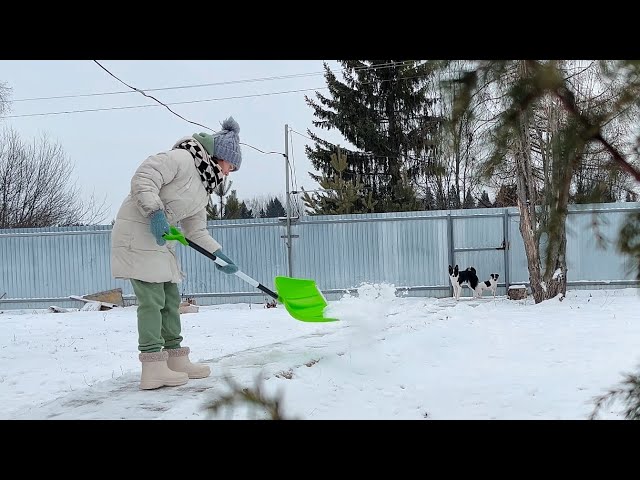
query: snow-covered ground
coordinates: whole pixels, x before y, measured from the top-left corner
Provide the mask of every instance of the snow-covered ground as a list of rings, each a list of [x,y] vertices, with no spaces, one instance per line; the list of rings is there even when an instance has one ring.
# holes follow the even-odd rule
[[[267,309],[259,305],[238,304],[201,307],[199,313],[183,314],[183,346],[191,347],[191,360],[209,363],[213,374],[206,379],[190,380],[185,386],[146,391],[138,390],[140,366],[138,358],[135,307],[90,312],[48,313],[41,311],[5,311],[0,314],[0,393],[3,400],[2,419],[166,419],[267,418],[266,413],[241,403],[215,413],[205,408],[230,390],[223,376],[230,375],[241,387],[255,387],[260,377],[262,390],[269,399],[281,395],[283,417],[305,419],[586,419],[593,409],[593,397],[620,383],[623,374],[637,370],[640,359],[640,296],[637,289],[570,291],[563,302],[554,299],[535,306],[531,298],[513,302],[504,297],[471,299],[466,289],[461,300],[402,297],[390,285],[362,285],[358,294],[330,303],[327,313],[341,319],[331,323],[304,323],[291,318],[283,307]],[[604,410],[600,418],[621,418],[619,404]]]

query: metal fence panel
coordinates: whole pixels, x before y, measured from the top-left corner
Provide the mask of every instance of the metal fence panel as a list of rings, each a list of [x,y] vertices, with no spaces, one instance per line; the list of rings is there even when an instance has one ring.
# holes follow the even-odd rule
[[[475,266],[482,281],[490,273],[501,273],[501,284],[509,274],[510,284],[528,283],[527,263],[519,228],[519,214],[516,207],[505,209],[482,209],[329,216],[305,216],[292,225],[292,268],[294,277],[314,279],[330,299],[363,283],[389,283],[431,296],[448,296],[450,288],[447,267],[452,259],[462,267]],[[110,225],[97,226],[0,230],[0,297],[0,308],[45,308],[49,305],[77,306],[76,302],[68,301],[68,295],[82,295],[120,287],[128,300],[134,296],[129,282],[111,278],[110,266]],[[615,250],[615,239],[627,213],[640,208],[640,203],[617,203],[613,204],[571,205],[567,225],[568,280],[570,285],[583,286],[634,285],[633,263]],[[245,273],[272,289],[274,276],[288,274],[285,222],[275,219],[211,220],[208,229]],[[188,278],[179,286],[183,295],[199,298],[198,304],[236,302],[263,302],[267,297],[235,276],[222,275],[210,260],[191,249],[178,245],[178,257]],[[605,240],[603,249],[598,245],[593,227],[594,219],[598,219],[598,230]],[[508,242],[508,251],[498,250],[504,239]]]

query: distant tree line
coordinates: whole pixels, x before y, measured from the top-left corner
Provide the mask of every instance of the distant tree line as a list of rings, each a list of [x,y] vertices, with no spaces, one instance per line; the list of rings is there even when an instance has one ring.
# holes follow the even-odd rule
[[[354,213],[517,206],[518,164],[514,151],[526,149],[531,158],[530,177],[535,183],[535,194],[527,198],[531,205],[543,205],[553,191],[557,168],[566,164],[571,148],[566,141],[572,127],[571,114],[566,111],[560,99],[545,92],[531,106],[526,125],[526,142],[517,148],[514,136],[507,140],[499,136],[513,96],[524,95],[533,74],[519,71],[523,63],[507,62],[368,60],[340,60],[341,72],[333,72],[325,63],[325,79],[329,94],[316,93],[315,98],[305,97],[314,114],[313,126],[323,130],[337,130],[353,147],[334,145],[309,129],[307,133],[314,143],[306,148],[306,154],[319,174],[308,173],[324,190],[305,196],[305,205],[309,214]],[[633,152],[636,131],[640,124],[633,105],[627,100],[623,108],[617,108],[626,88],[624,66],[614,62],[556,61],[535,63],[547,72],[553,69],[571,91],[579,111],[607,117],[601,128],[609,143],[622,151]],[[637,186],[629,176],[612,167],[610,153],[605,146],[593,142],[584,145],[567,181],[567,203],[589,203],[638,200]],[[500,141],[506,144],[499,151],[494,148]],[[339,164],[333,157],[341,154]],[[331,195],[342,198],[336,203]]]

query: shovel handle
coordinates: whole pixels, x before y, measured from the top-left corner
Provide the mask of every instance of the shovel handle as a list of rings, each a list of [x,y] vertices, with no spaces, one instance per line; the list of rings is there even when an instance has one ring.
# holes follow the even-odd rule
[[[255,280],[244,273],[238,269],[234,274],[246,282],[270,296],[276,300],[280,299],[277,294]],[[228,265],[228,263],[214,255],[214,254],[206,250],[199,245],[188,239],[189,238],[184,237],[188,245],[212,260],[220,266],[224,266]]]

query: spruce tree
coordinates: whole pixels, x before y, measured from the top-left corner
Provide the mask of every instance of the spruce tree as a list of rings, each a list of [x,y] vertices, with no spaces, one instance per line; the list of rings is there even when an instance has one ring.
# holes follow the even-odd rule
[[[346,181],[343,176],[347,166],[347,155],[339,148],[331,157],[334,174],[330,176],[324,174],[319,182],[324,192],[310,194],[306,191],[303,195],[303,202],[311,215],[347,214],[372,212],[376,203],[371,192],[365,193],[365,188],[356,177],[354,181]]]
[[[223,219],[236,219],[241,218],[241,208],[240,203],[237,197],[237,193],[235,189],[230,192],[227,198],[224,215]]]
[[[265,212],[265,218],[275,218],[282,217],[286,216],[286,211],[281,202],[277,197],[273,197],[267,204]]]
[[[486,190],[483,190],[479,201],[477,207],[480,208],[488,208],[493,207],[492,203],[490,199]]]
[[[462,208],[467,209],[477,208],[476,207],[475,200],[471,192],[470,186],[466,192],[462,207]]]
[[[329,91],[329,97],[316,92],[317,101],[305,96],[307,104],[314,109],[314,126],[328,130],[337,129],[356,149],[352,151],[343,151],[347,158],[347,165],[340,178],[355,185],[357,177],[367,192],[377,199],[376,211],[397,211],[422,209],[421,203],[417,200],[411,172],[407,168],[409,161],[420,155],[428,148],[429,142],[425,141],[433,127],[433,119],[429,113],[434,99],[428,97],[425,80],[431,69],[425,62],[384,60],[340,60],[344,81],[340,81],[325,63],[325,78]],[[331,157],[333,146],[312,132],[307,131],[316,144],[313,148],[306,146],[306,152],[314,167],[321,175],[310,175],[319,182],[323,175],[328,179],[333,176]]]
[[[428,186],[425,191],[425,193],[422,200],[424,210],[432,210],[436,209],[436,205],[435,198],[430,188]]]

